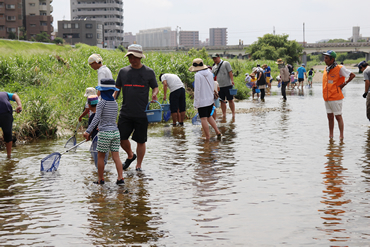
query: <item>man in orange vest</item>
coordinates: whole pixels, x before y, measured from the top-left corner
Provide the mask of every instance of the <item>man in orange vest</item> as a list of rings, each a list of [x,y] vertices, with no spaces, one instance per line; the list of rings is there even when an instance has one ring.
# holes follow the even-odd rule
[[[334,115],[337,120],[340,132],[340,139],[342,140],[344,137],[343,133],[344,129],[344,125],[342,115],[342,101],[344,97],[342,93],[342,88],[348,84],[355,76],[354,74],[347,69],[343,65],[339,65],[335,62],[336,54],[333,50],[329,50],[322,55],[325,55],[324,60],[327,66],[324,71],[323,76],[323,81],[322,85],[323,89],[323,96],[325,103],[327,114],[329,126],[329,138],[333,138],[334,124]],[[347,81],[344,80],[348,77]]]

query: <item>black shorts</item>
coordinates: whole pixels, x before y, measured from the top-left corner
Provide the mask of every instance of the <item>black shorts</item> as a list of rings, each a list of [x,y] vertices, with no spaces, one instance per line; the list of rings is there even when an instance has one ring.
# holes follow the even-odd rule
[[[230,85],[232,86],[222,87],[221,86],[219,93],[219,97],[221,100],[225,100],[225,98],[228,100],[233,100],[234,96],[233,98],[233,95],[230,95],[230,93],[229,89],[230,89],[234,86]]]
[[[138,143],[145,143],[147,140],[147,136],[148,122],[147,118],[139,118],[123,116],[120,115],[118,122],[118,127],[120,134],[120,140],[128,140],[128,139],[132,133],[132,140],[133,140]]]
[[[12,140],[12,131],[13,117],[12,113],[4,113],[0,114],[0,128],[2,129],[3,133],[3,138],[6,143],[11,142]]]
[[[200,118],[205,118],[203,117],[209,118],[213,108],[213,103],[212,105],[204,107],[198,108],[198,113]]]
[[[183,113],[186,109],[186,105],[185,90],[184,88],[180,88],[170,93],[170,107],[171,113],[174,113],[178,110]]]
[[[298,82],[303,82],[304,80],[304,78],[298,78]]]

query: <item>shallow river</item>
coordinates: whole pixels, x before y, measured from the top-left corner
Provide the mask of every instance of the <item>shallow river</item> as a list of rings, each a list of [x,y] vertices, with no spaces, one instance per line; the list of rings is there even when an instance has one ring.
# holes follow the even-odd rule
[[[213,138],[210,142],[203,141],[201,127],[187,122],[185,127],[171,127],[159,124],[150,127],[142,174],[134,170],[136,162],[125,172],[125,187],[115,186],[116,174],[112,159],[107,166],[105,186],[93,185],[93,181],[97,180],[97,172],[88,152],[89,144],[85,143],[75,154],[63,154],[58,172],[40,175],[40,159],[53,152],[62,152],[66,138],[55,141],[39,141],[15,147],[12,160],[7,160],[4,149],[0,154],[0,245],[5,246],[236,246],[370,246],[370,125],[365,113],[365,101],[362,97],[364,85],[360,74],[355,80],[346,87],[343,114],[345,126],[345,139],[341,144],[336,121],[333,141],[329,141],[327,120],[320,84],[316,83],[312,89],[305,88],[303,93],[296,90],[289,96],[287,102],[283,103],[277,87],[273,87],[273,95],[267,96],[265,103],[249,100],[237,103],[236,108],[240,109],[234,121],[229,114],[226,121],[217,120],[224,137],[220,142]],[[121,160],[127,158],[121,149]]]

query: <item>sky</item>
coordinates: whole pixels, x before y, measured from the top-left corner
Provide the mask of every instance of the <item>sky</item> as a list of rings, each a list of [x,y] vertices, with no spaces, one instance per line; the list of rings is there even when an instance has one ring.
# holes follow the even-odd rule
[[[295,40],[299,42],[305,41],[309,43],[314,43],[322,39],[351,38],[353,26],[360,26],[360,34],[364,37],[370,37],[370,26],[369,17],[370,1],[330,0],[282,0],[278,1],[274,0],[255,1],[247,0],[124,0],[124,32],[131,32],[135,35],[140,30],[164,27],[170,27],[175,31],[177,27],[184,31],[199,31],[199,39],[204,42],[209,36],[209,28],[227,28],[228,36],[228,45],[237,45],[241,39],[245,45],[251,44],[267,33],[284,34],[289,34],[289,40]],[[70,0],[53,0],[54,11],[52,14],[54,18],[53,28],[57,29],[57,20],[70,20]]]

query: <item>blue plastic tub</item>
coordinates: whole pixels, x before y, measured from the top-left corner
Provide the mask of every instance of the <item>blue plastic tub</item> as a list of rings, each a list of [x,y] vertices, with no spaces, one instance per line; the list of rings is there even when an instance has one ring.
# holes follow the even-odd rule
[[[229,89],[230,95],[236,95],[237,93],[237,89],[233,87],[234,88]]]
[[[169,105],[167,100],[165,101],[167,103],[164,103],[164,101],[162,101],[161,108],[162,106],[162,111],[169,111],[170,109],[170,103]]]
[[[149,123],[157,122],[161,122],[162,120],[162,108],[161,104],[157,101],[154,102],[160,105],[160,109],[158,109],[148,110],[148,108],[151,103],[151,102],[148,103],[145,110],[147,117]]]

